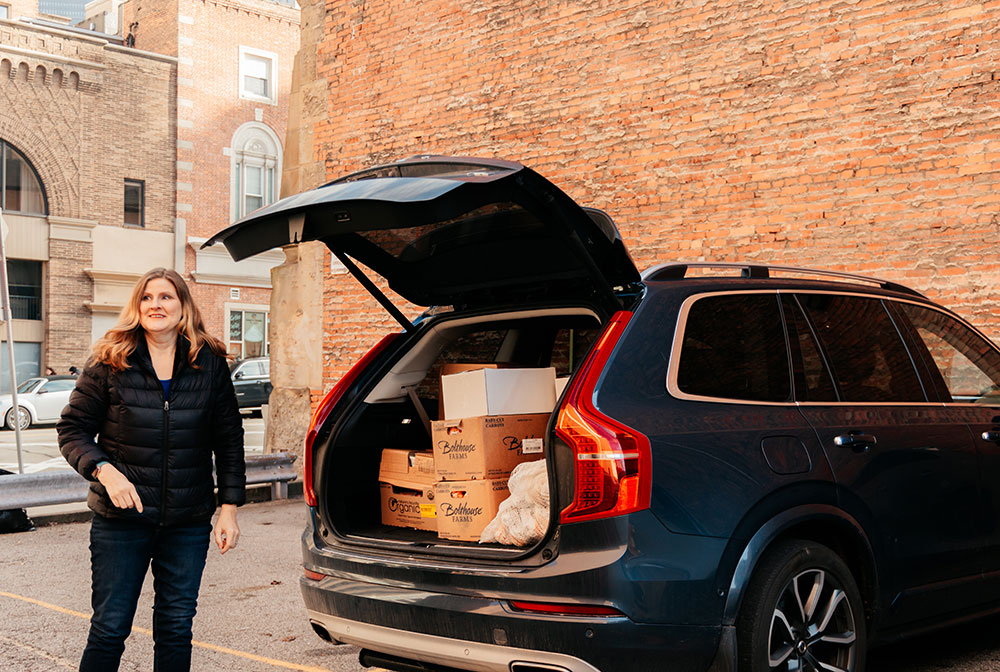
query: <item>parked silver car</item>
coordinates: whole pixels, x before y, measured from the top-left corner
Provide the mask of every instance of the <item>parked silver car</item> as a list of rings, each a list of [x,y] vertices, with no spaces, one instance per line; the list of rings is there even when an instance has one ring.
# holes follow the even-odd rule
[[[58,375],[43,377],[33,377],[18,385],[19,420],[21,429],[26,429],[33,424],[57,422],[75,386],[76,376]],[[0,395],[0,416],[3,420],[3,425],[9,429],[14,429],[14,414],[12,394]]]

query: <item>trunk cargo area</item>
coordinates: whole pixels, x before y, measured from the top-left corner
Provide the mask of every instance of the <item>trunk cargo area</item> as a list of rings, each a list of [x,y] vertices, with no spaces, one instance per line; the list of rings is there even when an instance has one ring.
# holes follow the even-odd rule
[[[433,549],[446,553],[525,553],[532,545],[479,544],[477,528],[507,496],[506,484],[511,464],[544,458],[550,490],[554,491],[559,465],[551,465],[552,437],[546,430],[563,390],[602,328],[597,314],[588,308],[552,308],[483,315],[442,315],[427,321],[403,346],[404,352],[361,392],[357,400],[337,418],[333,433],[317,454],[320,510],[331,530],[346,541],[400,549]],[[486,410],[514,408],[531,410],[526,414],[485,413],[485,417],[445,417],[442,375],[449,375],[447,396],[452,413],[481,407]],[[477,398],[479,388],[496,389],[508,383],[512,386],[496,399]],[[549,407],[531,397],[540,390],[549,394]],[[433,449],[432,426],[438,447],[433,463],[428,461]],[[469,452],[458,460],[448,450]],[[510,459],[512,442],[519,457]]]

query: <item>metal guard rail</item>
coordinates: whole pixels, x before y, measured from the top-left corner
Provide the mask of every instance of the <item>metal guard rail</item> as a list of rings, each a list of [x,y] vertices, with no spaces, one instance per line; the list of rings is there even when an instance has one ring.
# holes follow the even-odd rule
[[[90,483],[74,470],[61,470],[26,474],[0,475],[0,510],[15,509],[86,501]],[[247,485],[272,484],[272,495],[275,499],[287,497],[287,483],[297,478],[293,464],[295,457],[285,452],[246,456],[246,469]]]

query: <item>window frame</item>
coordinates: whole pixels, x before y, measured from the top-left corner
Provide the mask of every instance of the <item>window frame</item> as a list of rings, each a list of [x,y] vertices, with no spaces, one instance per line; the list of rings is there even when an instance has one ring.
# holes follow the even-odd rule
[[[781,311],[780,292],[775,289],[761,289],[757,290],[723,290],[697,293],[686,298],[679,309],[669,356],[666,384],[667,391],[673,398],[681,400],[725,404],[732,404],[756,406],[796,406],[794,396],[788,401],[764,401],[697,395],[682,391],[678,383],[678,377],[680,366],[680,358],[689,315],[693,305],[701,299],[740,295],[748,295],[767,294],[773,296],[782,320],[783,343],[785,350],[789,375],[789,384],[794,395],[794,383],[792,375],[792,363],[789,352],[787,331]]]
[[[6,267],[9,290],[15,288],[28,287],[37,288],[37,293],[29,295],[16,292],[10,293],[11,305],[11,319],[29,321],[43,321],[44,315],[45,273],[44,262],[34,259],[8,258]],[[33,271],[37,271],[38,284],[29,285],[19,282],[12,283],[11,278],[14,274],[11,267],[12,263],[30,264]],[[15,314],[14,302],[18,299],[31,299],[37,302],[37,311],[30,311],[39,317],[25,317]],[[19,307],[17,312],[22,314]]]
[[[677,373],[684,332],[691,304],[702,298],[724,295],[773,293],[778,295],[780,306],[780,297],[784,295],[820,294],[827,295],[850,296],[883,301],[889,314],[912,361],[918,378],[929,398],[933,388],[921,356],[914,352],[909,322],[900,319],[893,303],[913,303],[919,306],[931,308],[954,318],[991,344],[991,340],[964,320],[945,309],[930,304],[877,294],[844,290],[827,290],[784,287],[767,289],[729,290],[702,291],[685,298],[679,310],[670,349],[665,385],[669,395],[676,399],[721,404],[753,406],[851,406],[855,407],[876,406],[906,406],[910,407],[931,406],[940,407],[943,402],[939,400],[931,400],[920,402],[805,401],[799,401],[795,396],[791,402],[767,402],[737,399],[696,396],[682,392],[677,385]],[[782,311],[782,325],[785,335],[786,355],[791,358],[788,342],[788,329],[785,316]],[[962,405],[983,408],[984,405],[952,403],[952,407]],[[789,366],[790,371],[794,364],[790,359]]]
[[[225,313],[226,335],[225,343],[228,352],[239,360],[245,359],[270,357],[270,344],[269,340],[270,326],[270,308],[227,306]],[[246,355],[246,325],[245,321],[246,313],[264,313],[264,334],[262,350],[262,354],[250,356]],[[232,340],[231,320],[234,313],[241,313],[240,321],[241,339],[237,340]],[[232,347],[238,344],[240,353],[233,353]],[[234,375],[242,366],[232,372]]]
[[[972,407],[981,409],[998,405],[961,401],[955,401],[948,386],[933,357],[909,316],[898,304],[908,304],[941,314],[967,329],[1000,356],[1000,348],[988,337],[973,325],[952,311],[937,305],[908,300],[894,299],[893,313],[894,317],[904,333],[908,345],[916,354],[921,366],[920,374],[927,380],[926,390],[936,396],[935,405],[943,404],[952,407]]]
[[[848,296],[841,292],[794,291],[786,292],[793,296],[809,325],[814,341],[822,356],[827,373],[832,377],[839,403],[853,406],[862,405],[878,405],[876,406],[925,404],[932,402],[927,392],[927,381],[913,349],[912,344],[907,337],[895,311],[889,305],[891,298],[886,296],[857,294]],[[849,299],[858,299],[878,303],[879,315],[883,313],[896,337],[897,345],[901,345],[920,393],[922,400],[897,401],[844,399],[847,394],[843,384],[844,374],[837,374],[837,365],[841,363],[830,350],[830,345],[822,336],[810,309],[800,301],[799,296],[808,295],[836,296]],[[811,402],[819,405],[833,403],[828,401]],[[888,366],[891,362],[883,355],[884,362]]]
[[[9,142],[0,138],[0,209],[5,213],[27,216],[46,217],[49,213],[47,193],[43,182],[37,170],[25,153]],[[41,198],[42,212],[8,209],[6,202],[6,179],[7,151],[8,147],[16,152],[30,170],[39,187]]]
[[[145,181],[129,178],[124,178],[123,205],[123,226],[134,228],[145,228]],[[130,186],[137,186],[139,190],[139,196],[138,223],[127,222],[125,218],[128,203],[126,194]]]
[[[239,127],[234,134],[228,149],[230,159],[230,221],[235,222],[251,212],[247,207],[247,168],[252,167],[261,169],[261,194],[249,194],[261,198],[262,204],[258,207],[265,207],[273,203],[278,199],[280,187],[280,177],[283,155],[283,148],[277,134],[268,126],[260,122],[247,122]]]
[[[275,53],[243,45],[239,45],[239,77],[238,84],[239,98],[273,105],[277,105],[277,81],[278,55]],[[268,69],[266,81],[267,89],[267,95],[263,96],[245,88],[245,79],[248,75],[248,57],[265,61]]]
[[[11,12],[11,5],[4,3],[0,3],[0,19],[11,19],[10,10]]]

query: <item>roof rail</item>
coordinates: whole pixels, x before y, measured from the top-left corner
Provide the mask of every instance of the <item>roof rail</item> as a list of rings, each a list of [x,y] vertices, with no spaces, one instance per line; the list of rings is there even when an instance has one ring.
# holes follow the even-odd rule
[[[648,269],[642,275],[643,281],[655,281],[686,278],[689,269],[697,268],[727,269],[731,270],[740,269],[740,278],[755,279],[766,279],[772,277],[772,273],[786,273],[800,275],[812,275],[836,280],[875,285],[884,289],[926,298],[923,294],[909,287],[890,281],[854,274],[834,271],[750,263],[728,262],[668,262]]]

